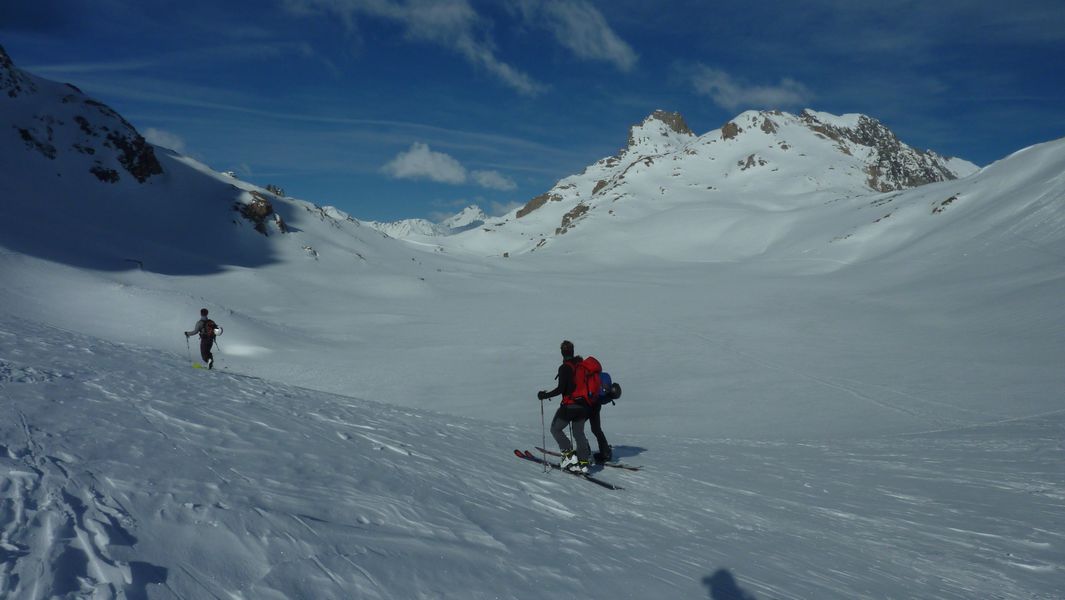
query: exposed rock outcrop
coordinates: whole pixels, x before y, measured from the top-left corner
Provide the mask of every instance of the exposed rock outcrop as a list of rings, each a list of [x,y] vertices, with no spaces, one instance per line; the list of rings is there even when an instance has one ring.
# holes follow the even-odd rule
[[[11,102],[10,107],[0,109],[17,116],[13,130],[30,149],[53,161],[68,150],[75,152],[89,164],[85,168],[101,182],[117,184],[124,172],[142,183],[164,172],[153,149],[129,122],[105,104],[87,97],[77,87],[46,82],[38,85],[33,77],[19,70],[0,46],[0,101]]]
[[[868,177],[867,186],[877,191],[886,192],[915,187],[939,181],[957,179],[946,163],[946,159],[933,152],[918,150],[901,142],[893,132],[876,119],[860,114],[854,127],[843,127],[823,122],[813,111],[805,110],[798,116],[811,130],[837,142],[845,153],[850,154],[847,143],[874,149],[874,161],[866,170]]]

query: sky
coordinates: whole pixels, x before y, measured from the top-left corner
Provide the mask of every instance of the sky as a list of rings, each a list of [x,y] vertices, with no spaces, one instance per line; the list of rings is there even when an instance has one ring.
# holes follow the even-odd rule
[[[740,2],[603,0],[232,0],[224,2],[152,0],[0,2],[0,42],[18,66],[45,78],[68,82],[115,108],[149,139],[255,184],[281,186],[289,196],[337,207],[364,220],[441,219],[472,203],[497,216],[543,193],[559,180],[624,147],[629,128],[658,108],[682,113],[695,134],[706,134],[747,109],[818,110],[837,114],[862,113],[881,120],[909,144],[985,165],[1029,145],[1065,136],[1065,78],[1058,73],[1065,56],[1065,4],[1059,0],[999,2],[976,0],[854,2],[838,0]]]

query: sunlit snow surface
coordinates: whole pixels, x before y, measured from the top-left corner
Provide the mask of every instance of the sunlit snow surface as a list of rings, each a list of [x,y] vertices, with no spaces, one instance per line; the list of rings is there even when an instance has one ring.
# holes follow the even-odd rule
[[[879,195],[855,188],[847,158],[806,151],[797,138],[760,173],[733,167],[755,141],[693,148],[692,160],[729,161],[710,190],[691,168],[674,177],[669,164],[646,165],[569,232],[552,235],[577,200],[552,203],[519,221],[513,214],[452,237],[394,240],[340,212],[293,199],[272,198],[288,234],[271,223],[263,236],[233,212],[256,188],[159,150],[165,174],[145,182],[102,183],[85,170],[89,155],[41,156],[15,135],[0,138],[0,155],[19,160],[0,185],[0,598],[371,599],[647,599],[1060,598],[1065,585],[1065,319],[1065,141],[1031,147],[964,179]],[[512,456],[544,440],[537,390],[553,387],[563,338],[599,358],[625,390],[617,405],[604,408],[604,426],[618,457],[644,469],[596,473],[625,489],[613,492]],[[203,306],[223,328],[215,371],[195,369],[197,342],[184,339]],[[65,150],[79,128],[55,123],[53,144]],[[805,177],[803,168],[832,159],[840,168]],[[40,102],[20,97],[19,109],[31,115]]]
[[[620,458],[646,467],[638,473],[609,469],[599,475],[626,488],[615,493],[513,458],[509,450],[539,443],[536,403],[520,396],[504,399],[525,424],[512,426],[320,392],[229,371],[192,370],[182,355],[123,345],[6,317],[0,323],[0,385],[7,417],[0,425],[0,464],[6,474],[0,491],[0,588],[11,598],[545,598],[731,598],[730,589],[755,598],[937,597],[1053,598],[1061,586],[1065,491],[1061,468],[1065,414],[1062,410],[922,433],[882,436],[825,435],[800,442],[650,434],[627,416],[628,404],[608,408],[607,425]],[[708,396],[703,421],[732,418]],[[851,383],[857,394],[890,400],[901,395]],[[669,402],[633,395],[631,403],[653,403],[668,413]],[[869,419],[876,419],[878,402],[864,405]],[[432,407],[447,411],[447,398],[435,398]],[[751,381],[752,396],[765,390]]]

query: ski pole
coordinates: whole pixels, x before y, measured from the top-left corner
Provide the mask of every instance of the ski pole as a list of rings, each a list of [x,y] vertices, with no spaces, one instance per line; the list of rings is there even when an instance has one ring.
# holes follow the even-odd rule
[[[190,336],[186,335],[187,354],[187,358],[191,364],[191,351],[190,346],[189,337]]]
[[[547,470],[546,439],[546,433],[544,411],[544,401],[545,400],[541,399],[541,413],[542,435],[542,443],[541,448],[544,461],[543,464],[543,470],[546,474]]]

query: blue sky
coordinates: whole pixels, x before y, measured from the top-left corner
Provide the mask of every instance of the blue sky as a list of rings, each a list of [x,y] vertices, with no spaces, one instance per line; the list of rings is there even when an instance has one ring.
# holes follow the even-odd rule
[[[494,215],[548,190],[556,181],[623,147],[630,127],[658,108],[682,112],[695,133],[706,133],[746,109],[819,110],[838,114],[860,112],[882,120],[908,144],[986,164],[1025,146],[1065,136],[1065,3],[1060,0],[807,1],[485,0],[96,0],[92,1],[38,0],[0,3],[0,41],[18,66],[50,79],[69,82],[114,107],[150,139],[261,185],[276,184],[297,198],[338,207],[361,219],[441,218],[475,202]]]

